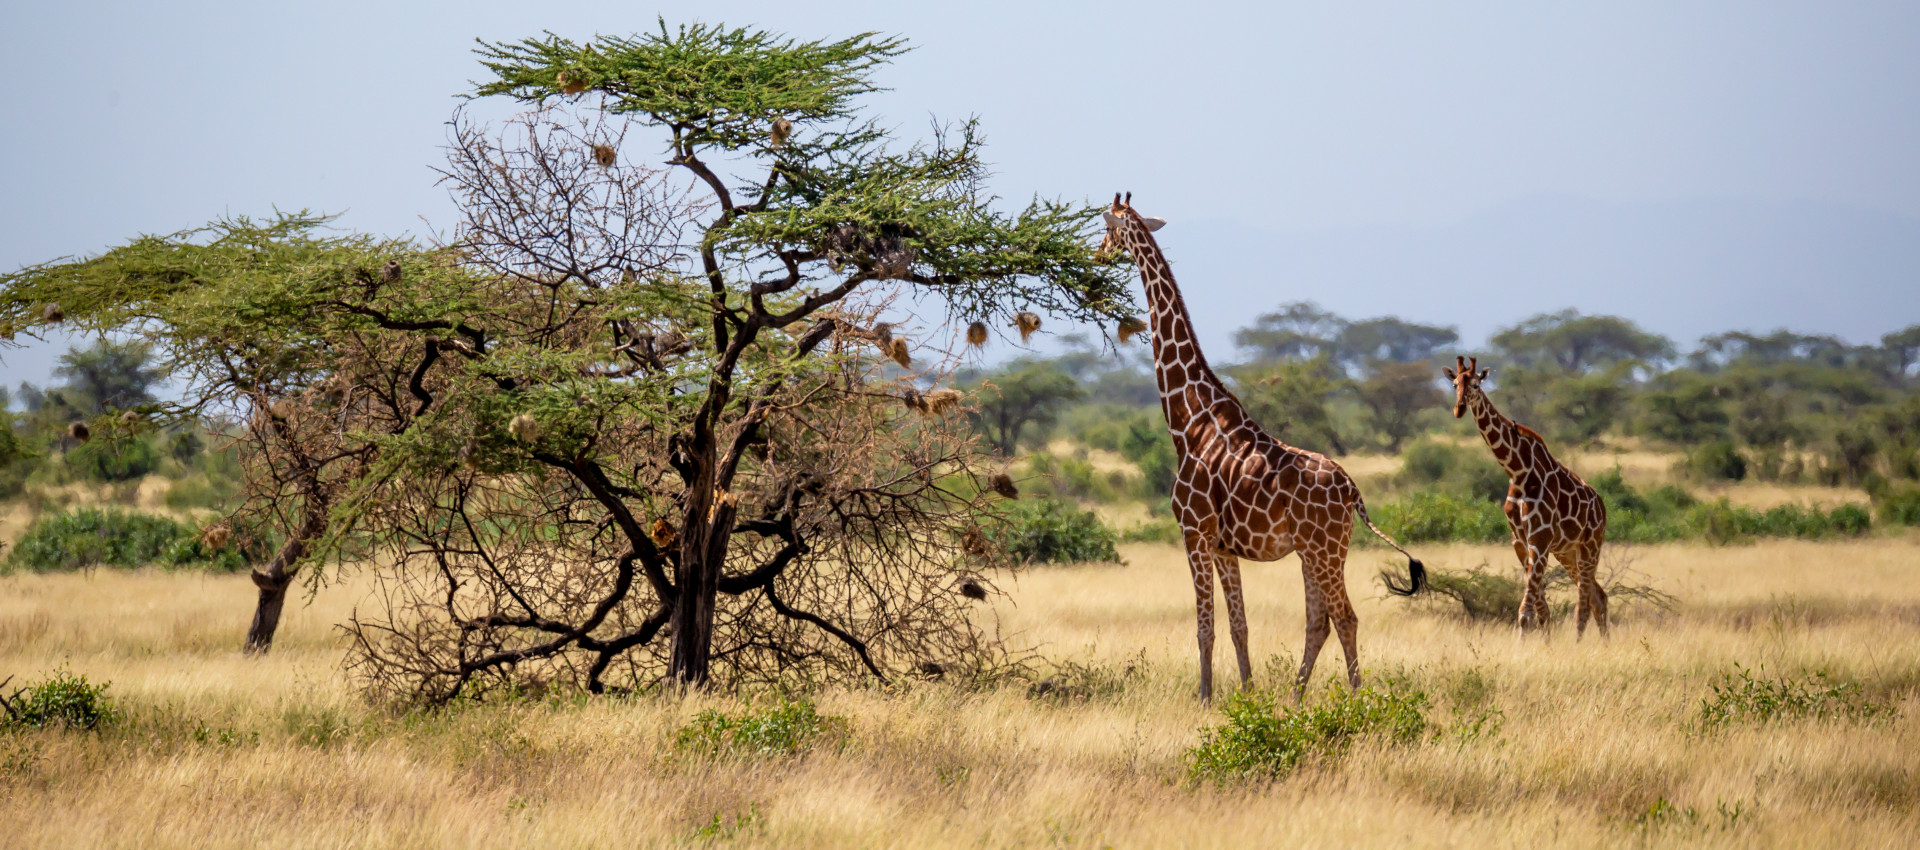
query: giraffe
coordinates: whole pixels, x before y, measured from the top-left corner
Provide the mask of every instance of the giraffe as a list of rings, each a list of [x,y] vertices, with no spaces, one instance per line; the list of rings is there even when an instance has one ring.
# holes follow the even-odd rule
[[[1150,329],[1156,380],[1177,459],[1171,506],[1181,526],[1195,592],[1201,699],[1211,700],[1215,575],[1224,594],[1243,688],[1251,683],[1251,670],[1239,558],[1270,562],[1297,551],[1301,557],[1306,603],[1306,641],[1295,690],[1303,693],[1330,630],[1337,630],[1344,651],[1349,685],[1358,689],[1357,618],[1346,591],[1344,569],[1355,511],[1373,532],[1409,558],[1410,586],[1389,588],[1404,596],[1425,588],[1423,565],[1371,522],[1354,480],[1336,463],[1320,454],[1284,444],[1263,431],[1209,367],[1197,343],[1189,316],[1170,267],[1151,233],[1164,225],[1164,220],[1143,218],[1132,208],[1130,193],[1124,202],[1118,194],[1104,217],[1107,229],[1101,252],[1126,250],[1139,268],[1150,309]]]
[[[1513,535],[1513,546],[1527,575],[1527,587],[1517,620],[1522,633],[1532,626],[1547,627],[1548,617],[1544,591],[1547,555],[1552,554],[1572,575],[1578,587],[1576,640],[1582,636],[1591,615],[1603,637],[1608,633],[1607,596],[1597,579],[1597,565],[1606,530],[1606,507],[1594,489],[1552,456],[1540,434],[1499,414],[1480,386],[1491,370],[1478,368],[1477,361],[1456,357],[1456,367],[1443,368],[1443,375],[1455,385],[1454,416],[1461,419],[1470,409],[1478,429],[1511,481],[1503,509]]]

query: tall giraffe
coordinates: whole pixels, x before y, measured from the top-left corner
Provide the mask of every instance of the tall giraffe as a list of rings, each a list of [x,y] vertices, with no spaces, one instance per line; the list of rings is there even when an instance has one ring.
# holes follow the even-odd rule
[[[1499,414],[1480,386],[1491,370],[1477,368],[1477,361],[1456,357],[1456,368],[1443,368],[1443,375],[1456,386],[1455,418],[1461,418],[1470,410],[1480,433],[1511,480],[1504,508],[1512,533],[1514,548],[1527,575],[1527,588],[1518,616],[1518,628],[1547,627],[1548,617],[1544,591],[1547,555],[1554,555],[1578,583],[1577,637],[1582,636],[1591,614],[1603,636],[1608,633],[1607,596],[1597,579],[1597,565],[1606,530],[1606,507],[1594,489],[1552,456],[1540,434]]]
[[[1118,194],[1104,217],[1107,229],[1102,251],[1127,250],[1139,268],[1149,305],[1155,375],[1177,459],[1171,506],[1181,525],[1195,591],[1202,699],[1212,698],[1213,589],[1216,572],[1225,598],[1243,687],[1250,683],[1251,671],[1239,558],[1271,562],[1296,551],[1301,555],[1306,601],[1306,643],[1295,687],[1303,691],[1331,627],[1338,632],[1346,660],[1349,685],[1358,689],[1357,618],[1346,592],[1344,567],[1356,510],[1372,531],[1409,558],[1410,587],[1389,589],[1407,596],[1425,587],[1423,565],[1372,524],[1355,482],[1339,465],[1320,454],[1289,446],[1265,433],[1209,367],[1196,341],[1191,322],[1169,265],[1150,232],[1164,225],[1163,220],[1142,218],[1130,205],[1130,194],[1124,202]]]

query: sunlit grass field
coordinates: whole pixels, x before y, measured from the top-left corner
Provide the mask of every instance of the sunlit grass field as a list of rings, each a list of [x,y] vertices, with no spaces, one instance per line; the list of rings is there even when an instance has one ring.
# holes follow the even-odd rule
[[[1427,693],[1429,730],[1410,746],[1363,739],[1344,758],[1313,760],[1281,780],[1217,783],[1188,777],[1186,753],[1221,716],[1195,699],[1192,601],[1183,558],[1168,545],[1123,546],[1126,565],[1031,569],[993,606],[1015,640],[1113,684],[1085,698],[1036,697],[1024,683],[971,692],[942,682],[815,694],[821,712],[846,718],[845,737],[796,757],[705,757],[674,746],[674,733],[703,708],[738,709],[740,696],[531,701],[427,715],[396,715],[359,703],[342,673],[337,630],[364,592],[349,579],[290,609],[272,656],[246,659],[237,652],[254,591],[245,576],[122,571],[0,578],[0,676],[36,681],[62,668],[105,682],[127,717],[104,732],[0,731],[0,847],[754,847],[1735,846],[1914,847],[1920,823],[1920,537],[1841,543],[1772,542],[1738,547],[1664,546],[1616,553],[1612,562],[1680,600],[1671,613],[1619,608],[1611,641],[1577,640],[1566,622],[1547,637],[1518,638],[1507,624],[1471,624],[1438,605],[1385,598],[1372,577],[1387,559],[1367,550],[1348,565],[1369,684]],[[1893,719],[1736,723],[1716,732],[1698,727],[1701,701],[1736,663],[1768,677],[1823,672],[1861,685],[1860,698],[1894,706]],[[1280,685],[1302,644],[1299,566],[1293,561],[1246,565],[1257,687]],[[1505,566],[1510,548],[1450,546],[1420,552],[1434,567]],[[1332,641],[1313,685],[1322,692],[1343,667]],[[1233,684],[1231,643],[1221,636],[1216,673]]]

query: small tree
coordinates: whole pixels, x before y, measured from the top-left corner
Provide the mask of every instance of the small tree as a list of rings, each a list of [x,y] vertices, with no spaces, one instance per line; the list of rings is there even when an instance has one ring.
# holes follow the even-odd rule
[[[1376,364],[1372,374],[1358,386],[1358,397],[1371,413],[1370,423],[1385,439],[1388,452],[1397,452],[1404,440],[1416,431],[1418,417],[1424,412],[1438,409],[1445,402],[1434,371],[1427,363],[1404,363],[1384,362]]]
[[[1049,429],[1068,405],[1085,397],[1081,384],[1051,361],[1022,359],[983,379],[975,391],[976,407],[971,414],[980,429],[1003,456],[1013,456],[1028,428]]]
[[[1349,451],[1335,424],[1331,411],[1333,400],[1352,385],[1334,366],[1330,358],[1322,357],[1306,361],[1292,360],[1256,364],[1232,370],[1238,395],[1257,423],[1276,437],[1307,448],[1343,455]]]

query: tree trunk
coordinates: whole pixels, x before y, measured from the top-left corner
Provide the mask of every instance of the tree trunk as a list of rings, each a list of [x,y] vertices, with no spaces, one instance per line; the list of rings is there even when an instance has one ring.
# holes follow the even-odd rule
[[[248,654],[265,654],[271,647],[282,612],[286,595],[294,577],[294,573],[275,568],[281,561],[277,557],[268,572],[254,571],[251,577],[259,592],[255,613],[247,635],[244,652]]]
[[[678,685],[695,687],[704,686],[709,679],[714,616],[719,584],[737,506],[737,496],[711,487],[708,499],[692,499],[682,531],[680,560],[675,577],[677,592],[671,622],[673,630],[667,677]]]

